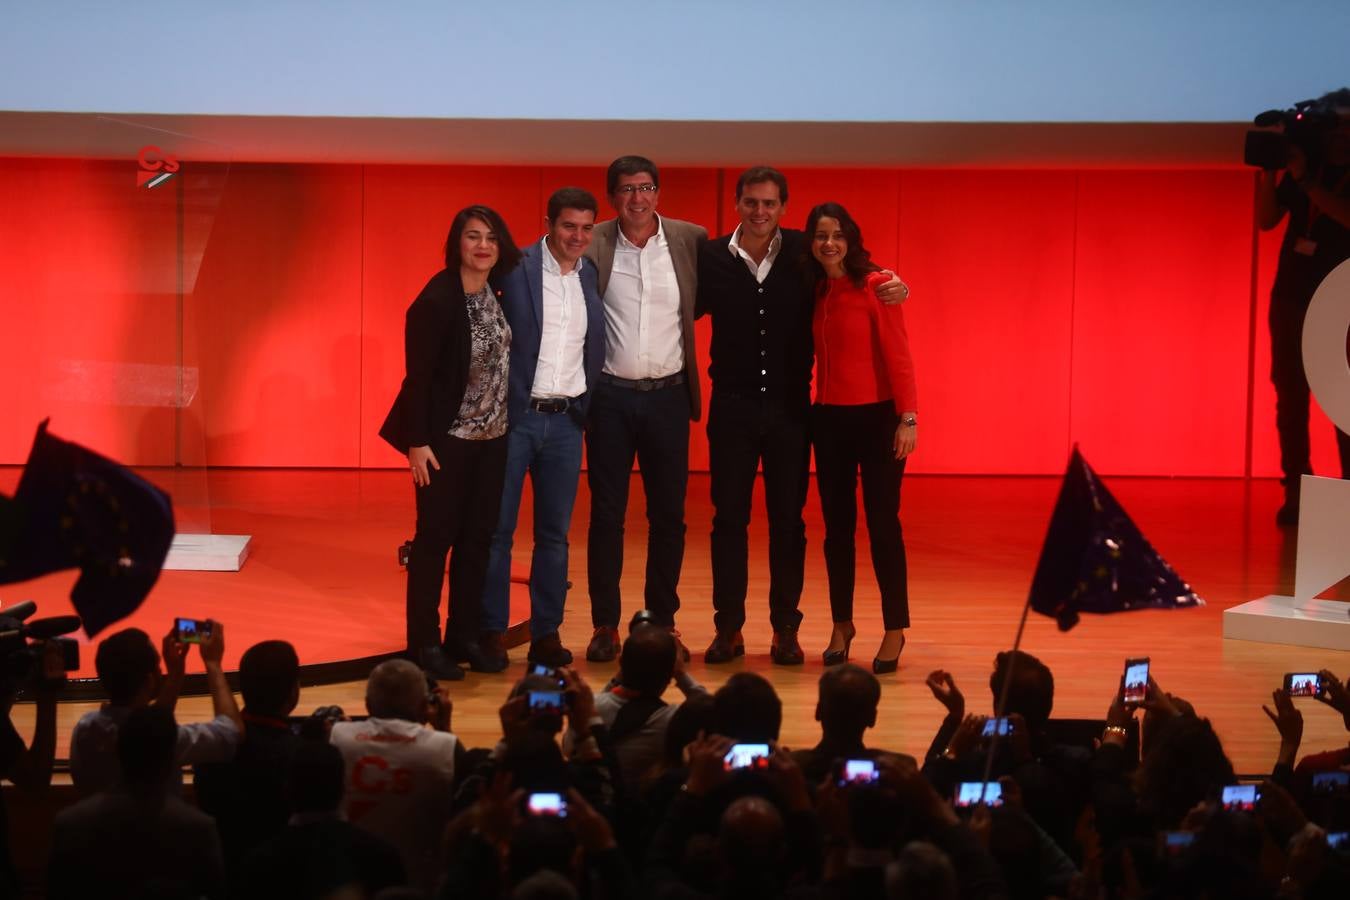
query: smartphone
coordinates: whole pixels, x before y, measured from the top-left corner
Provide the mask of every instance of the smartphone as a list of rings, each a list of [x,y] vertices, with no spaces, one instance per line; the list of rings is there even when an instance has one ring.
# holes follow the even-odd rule
[[[1294,698],[1308,698],[1321,699],[1326,692],[1319,673],[1313,672],[1305,673],[1286,673],[1284,677],[1284,689]]]
[[[1164,855],[1169,856],[1176,856],[1181,854],[1184,849],[1192,845],[1195,839],[1195,833],[1187,831],[1165,831],[1160,834],[1160,845]]]
[[[529,814],[537,816],[545,816],[559,818],[565,818],[567,814],[567,801],[561,794],[554,792],[537,792],[527,795],[526,808]]]
[[[1253,812],[1261,796],[1257,784],[1237,784],[1224,786],[1222,794],[1222,805],[1225,810],[1234,811]]]
[[[984,737],[1003,736],[1010,736],[1014,731],[1014,727],[1012,721],[1007,717],[992,717],[985,721],[982,733]]]
[[[959,809],[970,808],[981,804],[992,807],[997,807],[1003,805],[1002,788],[1000,782],[993,781],[989,782],[960,782],[956,789],[954,800],[955,807]]]
[[[187,618],[175,618],[175,631],[177,640],[184,643],[200,644],[210,640],[212,633],[212,623],[208,620],[198,620]]]
[[[1311,786],[1313,794],[1329,795],[1350,791],[1350,772],[1342,771],[1328,771],[1313,774]]]
[[[527,694],[527,703],[529,711],[532,715],[561,714],[564,709],[563,693],[559,691],[530,690]]]
[[[1346,831],[1341,831],[1337,832],[1328,832],[1326,835],[1327,846],[1334,849],[1350,851],[1350,832]]]
[[[546,677],[555,681],[561,689],[566,684],[565,680],[556,668],[537,663],[531,663],[528,668],[529,675]]]
[[[840,787],[871,784],[877,782],[880,776],[874,761],[867,759],[847,759],[841,764],[837,783]]]
[[[770,748],[767,743],[737,743],[732,746],[724,758],[724,765],[727,770],[733,770],[749,768],[761,769],[767,767]]]
[[[1146,700],[1149,675],[1149,657],[1130,659],[1125,660],[1123,700],[1126,705],[1139,705]]]

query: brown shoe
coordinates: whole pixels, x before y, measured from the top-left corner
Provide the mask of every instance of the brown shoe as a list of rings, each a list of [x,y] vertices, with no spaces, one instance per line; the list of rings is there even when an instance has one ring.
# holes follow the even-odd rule
[[[482,671],[497,672],[503,671],[509,667],[509,657],[506,647],[504,633],[495,631],[484,631],[479,635],[478,644],[486,666]]]
[[[621,643],[618,628],[602,626],[596,628],[585,653],[586,660],[592,662],[611,662],[617,657],[620,651]]]
[[[559,637],[556,632],[536,639],[531,642],[527,657],[528,661],[555,668],[571,665],[573,658],[573,654],[561,644]]]
[[[740,631],[734,632],[718,632],[705,652],[704,661],[708,664],[719,664],[729,662],[736,657],[744,655],[744,641]]]
[[[804,661],[804,653],[797,638],[797,630],[783,630],[775,632],[770,651],[771,658],[774,663],[780,665],[801,665]]]

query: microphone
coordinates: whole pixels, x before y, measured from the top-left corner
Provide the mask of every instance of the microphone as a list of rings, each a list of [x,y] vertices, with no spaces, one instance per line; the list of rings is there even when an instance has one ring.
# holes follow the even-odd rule
[[[39,640],[46,640],[68,634],[79,629],[82,623],[79,616],[70,615],[39,618],[25,624],[23,631],[30,637]]]
[[[31,600],[27,600],[7,607],[0,607],[0,616],[11,618],[21,622],[28,618],[37,610],[37,606],[35,602]]]

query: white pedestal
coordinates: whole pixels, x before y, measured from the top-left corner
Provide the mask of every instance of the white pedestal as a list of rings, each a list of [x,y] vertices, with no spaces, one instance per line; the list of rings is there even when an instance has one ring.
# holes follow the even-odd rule
[[[1223,615],[1223,634],[1226,638],[1350,651],[1350,603],[1320,599],[1300,600],[1287,596],[1270,595],[1226,610]]]
[[[167,570],[194,571],[239,571],[248,555],[251,535],[187,534],[175,534],[163,568]]]

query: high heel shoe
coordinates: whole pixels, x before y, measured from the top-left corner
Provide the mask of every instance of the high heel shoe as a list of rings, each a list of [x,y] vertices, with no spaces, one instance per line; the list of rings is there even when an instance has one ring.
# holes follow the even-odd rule
[[[873,659],[872,666],[873,673],[877,675],[892,673],[896,671],[898,667],[898,661],[906,642],[906,638],[902,632],[900,646],[894,658],[886,659],[876,657]]]
[[[842,650],[825,650],[822,655],[824,666],[830,666],[841,664],[847,661],[849,657],[849,652],[852,641],[856,634],[856,628],[850,623],[847,628],[844,644]]]

